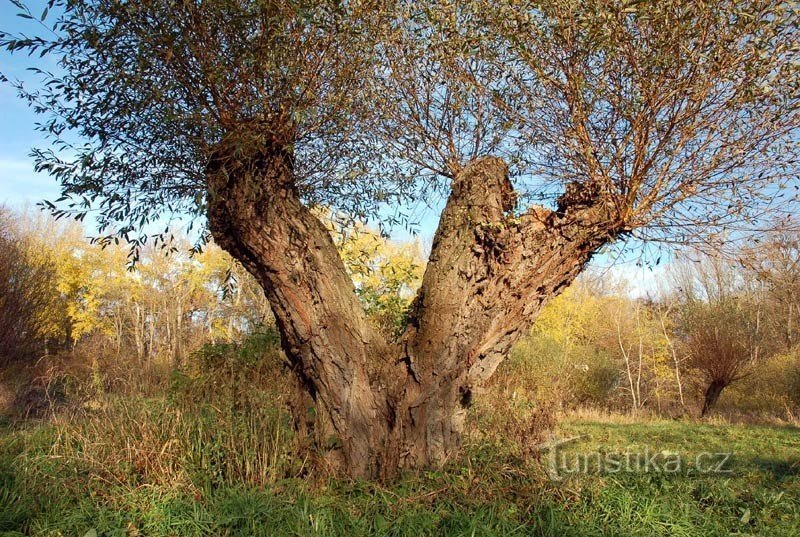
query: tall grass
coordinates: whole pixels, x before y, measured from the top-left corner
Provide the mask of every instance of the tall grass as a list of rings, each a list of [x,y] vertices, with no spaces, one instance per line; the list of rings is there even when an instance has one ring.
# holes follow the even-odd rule
[[[735,452],[734,471],[726,476],[676,475],[650,473],[610,475],[594,474],[577,475],[562,483],[550,483],[536,461],[525,461],[488,443],[469,444],[463,457],[441,471],[408,473],[390,484],[350,482],[331,479],[280,479],[260,485],[228,482],[209,476],[200,483],[159,481],[140,473],[140,480],[99,471],[103,461],[61,456],[51,447],[63,441],[60,427],[27,428],[6,434],[0,443],[0,532],[17,535],[262,536],[473,536],[693,536],[736,535],[795,536],[800,530],[800,478],[796,464],[798,430],[789,428],[704,425],[665,421],[655,424],[566,422],[560,435],[590,437],[575,449],[613,449],[646,445],[689,454],[707,450]],[[195,466],[195,472],[215,472],[219,465]],[[118,470],[127,457],[108,457]],[[154,464],[150,472],[162,471]]]
[[[146,398],[115,394],[97,394],[90,404],[57,414],[51,420],[53,437],[47,450],[38,454],[40,458],[61,466],[74,468],[105,484],[135,488],[144,486],[196,492],[215,487],[246,484],[259,487],[306,472],[308,467],[308,449],[295,436],[287,406],[291,393],[286,382],[280,381],[281,357],[273,334],[262,334],[249,339],[242,345],[220,345],[203,347],[182,369],[173,372],[166,396]],[[30,486],[47,488],[50,467],[45,465],[39,476],[32,472]]]
[[[464,454],[444,469],[406,473],[391,484],[342,481],[321,471],[314,443],[294,432],[288,408],[294,394],[273,333],[264,333],[237,345],[207,346],[158,383],[169,388],[160,396],[135,396],[105,387],[73,408],[64,407],[48,421],[4,425],[0,439],[0,535],[260,536],[265,535],[319,536],[436,536],[447,535],[618,536],[799,535],[800,527],[800,477],[798,429],[642,419],[589,411],[566,419],[556,428],[554,417],[564,418],[563,409],[547,405],[533,384],[535,377],[521,375],[519,371],[501,372],[470,414]],[[624,475],[580,474],[562,483],[550,482],[537,444],[550,436],[588,438],[575,449],[618,450],[633,445],[692,454],[701,451],[735,451],[735,472],[724,476],[641,474]]]

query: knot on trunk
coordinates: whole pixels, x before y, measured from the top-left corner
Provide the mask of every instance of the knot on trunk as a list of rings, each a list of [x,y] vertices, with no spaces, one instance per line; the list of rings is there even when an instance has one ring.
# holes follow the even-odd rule
[[[213,196],[221,194],[228,188],[237,188],[241,190],[243,186],[251,198],[257,198],[260,193],[279,187],[291,187],[293,182],[294,158],[291,143],[282,131],[276,131],[264,127],[251,129],[245,128],[230,132],[217,144],[211,149],[205,169],[206,180],[209,192]]]
[[[575,239],[582,235],[598,237],[605,237],[604,241],[630,231],[621,217],[614,195],[609,191],[607,186],[596,181],[580,182],[567,183],[564,193],[557,199],[557,207],[553,215],[556,221],[560,221],[560,227],[570,226],[574,229],[569,234]]]
[[[457,200],[458,205],[468,210],[470,216],[473,220],[489,222],[496,221],[499,217],[513,209],[516,205],[517,197],[512,184],[508,177],[508,167],[502,159],[495,157],[482,157],[471,162],[458,174],[453,182],[451,199]]]
[[[502,264],[506,264],[510,262],[508,254],[515,235],[510,231],[517,228],[517,219],[506,218],[493,223],[483,223],[476,225],[473,231],[475,240],[472,251],[487,263],[486,268],[490,273],[494,267],[493,261]]]
[[[265,219],[276,219],[274,208],[278,205],[285,206],[290,200],[299,200],[293,171],[294,163],[291,146],[284,142],[283,137],[259,125],[251,130],[243,129],[231,132],[210,150],[205,168],[205,176],[207,191],[207,212],[209,230],[217,243],[241,262],[251,272],[259,272],[260,261],[248,243],[266,223]]]

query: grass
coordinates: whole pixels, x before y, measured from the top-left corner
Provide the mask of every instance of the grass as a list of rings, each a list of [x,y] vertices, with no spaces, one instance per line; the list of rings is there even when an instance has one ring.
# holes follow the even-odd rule
[[[677,453],[690,462],[701,452],[733,452],[726,474],[704,474],[689,466],[681,472],[581,473],[555,483],[547,477],[548,456],[538,460],[520,460],[514,447],[474,434],[461,460],[442,471],[408,474],[388,485],[341,481],[317,476],[311,479],[277,476],[249,485],[198,473],[214,474],[214,467],[195,462],[187,482],[173,471],[169,480],[159,480],[141,468],[125,466],[125,456],[101,472],[99,465],[111,463],[90,460],[93,452],[85,445],[80,458],[62,450],[65,429],[49,424],[5,426],[0,441],[0,535],[114,535],[178,536],[208,535],[382,535],[391,536],[486,535],[618,536],[800,535],[800,430],[789,427],[702,424],[672,421],[604,423],[569,418],[559,426],[558,437],[584,437],[566,448],[566,456],[597,452],[640,452]]]

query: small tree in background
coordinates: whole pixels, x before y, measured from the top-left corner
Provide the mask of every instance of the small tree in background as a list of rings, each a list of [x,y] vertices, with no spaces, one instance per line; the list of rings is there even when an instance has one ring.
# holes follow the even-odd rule
[[[737,261],[725,257],[696,254],[676,261],[672,269],[673,284],[680,301],[678,327],[680,342],[687,366],[700,373],[703,380],[703,400],[701,415],[707,414],[715,405],[724,389],[751,373],[753,367],[780,348],[766,321],[764,306],[764,288],[760,282],[749,279]]]
[[[747,376],[758,361],[761,341],[760,324],[758,306],[736,297],[713,303],[693,303],[686,308],[683,321],[686,332],[684,344],[688,357],[688,366],[700,372],[705,382],[703,393],[701,416],[706,415],[714,406],[725,388]]]

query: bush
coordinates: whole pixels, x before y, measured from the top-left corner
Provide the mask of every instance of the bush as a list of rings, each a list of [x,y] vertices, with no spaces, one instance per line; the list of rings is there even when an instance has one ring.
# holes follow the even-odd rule
[[[743,378],[738,384],[734,384],[720,397],[719,410],[729,415],[742,415],[759,418],[777,417],[784,420],[790,420],[800,414],[800,367],[798,354],[795,352],[780,354],[768,359],[754,367],[751,373]]]
[[[0,368],[16,362],[35,359],[45,351],[47,338],[47,312],[51,311],[59,296],[55,287],[55,267],[49,259],[34,257],[24,243],[12,229],[8,219],[0,206]]]
[[[583,359],[578,365],[578,371],[574,376],[573,400],[575,405],[584,406],[608,406],[621,382],[621,372],[619,366],[603,350],[587,348],[583,352]]]
[[[534,334],[523,339],[514,347],[508,360],[502,364],[491,384],[495,390],[499,388],[508,394],[523,393],[537,401],[563,409],[586,405],[612,407],[620,380],[621,370],[605,350],[586,345],[575,346],[567,351],[556,341],[545,334]]]

